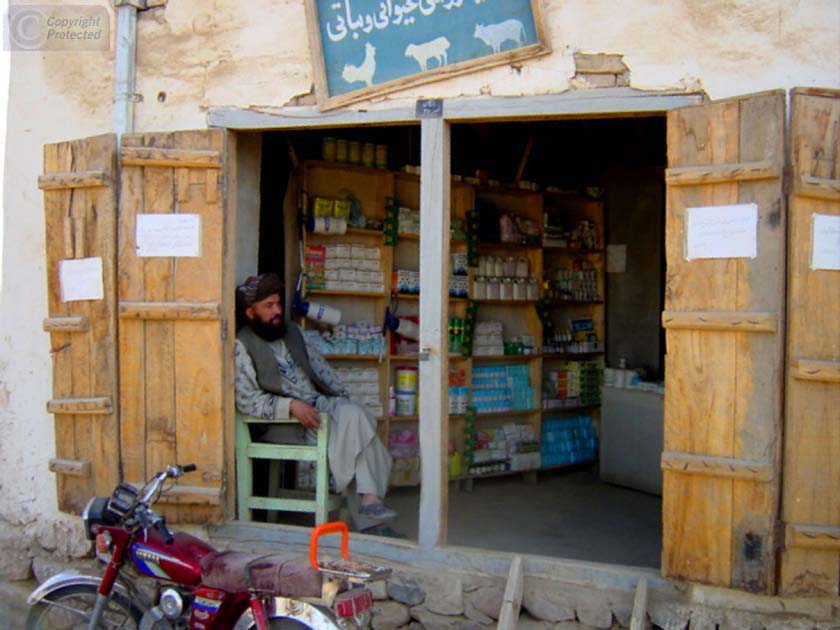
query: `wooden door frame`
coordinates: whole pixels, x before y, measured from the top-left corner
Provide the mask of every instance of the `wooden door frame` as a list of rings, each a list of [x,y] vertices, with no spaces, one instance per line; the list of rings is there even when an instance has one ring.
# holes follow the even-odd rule
[[[269,111],[258,111],[235,108],[214,108],[207,113],[208,126],[224,128],[232,132],[258,132],[408,124],[421,123],[421,186],[429,203],[444,204],[448,216],[448,189],[450,177],[443,177],[449,166],[450,145],[448,140],[452,123],[484,122],[489,123],[543,120],[664,116],[668,110],[709,101],[705,94],[674,92],[642,92],[628,88],[606,88],[539,96],[507,97],[466,97],[444,100],[442,116],[418,120],[416,104],[377,110],[345,110],[321,112],[314,107],[285,107]],[[425,457],[421,461],[421,494],[418,530],[418,549],[430,551],[446,545],[448,478],[445,471],[447,454],[443,428],[436,415],[447,409],[448,394],[440,374],[446,373],[448,363],[446,353],[437,352],[444,341],[440,329],[430,326],[421,330],[422,345],[430,350],[430,361],[423,362],[420,396],[433,403],[421,407],[419,423]],[[420,302],[420,322],[437,322],[442,316],[442,302],[439,298],[448,280],[443,255],[424,255],[421,277],[430,278]],[[434,242],[443,223],[435,221],[422,224],[421,242]],[[370,547],[404,549],[406,543],[394,544],[386,541]],[[231,216],[236,214],[235,198],[230,196],[226,205]],[[234,470],[232,459],[227,462],[227,470]],[[228,182],[229,191],[235,189],[235,182]],[[444,244],[437,238],[436,248]],[[226,424],[234,423],[232,414]],[[235,162],[235,153],[231,153],[231,161]],[[232,251],[231,262],[237,258]]]

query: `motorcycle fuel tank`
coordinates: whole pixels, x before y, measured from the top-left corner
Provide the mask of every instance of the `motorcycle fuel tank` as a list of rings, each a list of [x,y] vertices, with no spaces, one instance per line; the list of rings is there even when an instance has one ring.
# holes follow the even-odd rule
[[[203,541],[186,533],[175,533],[173,542],[169,545],[160,534],[153,530],[148,530],[147,538],[133,543],[130,550],[131,556],[138,570],[151,577],[187,585],[199,584],[201,576],[200,560],[203,556],[215,550]]]

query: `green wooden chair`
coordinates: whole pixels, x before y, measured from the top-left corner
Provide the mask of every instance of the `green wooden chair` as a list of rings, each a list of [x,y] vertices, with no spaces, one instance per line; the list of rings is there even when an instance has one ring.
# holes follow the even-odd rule
[[[297,420],[269,420],[240,414],[237,410],[236,417],[236,459],[238,516],[240,520],[253,520],[253,509],[313,513],[316,525],[327,522],[331,511],[342,510],[341,516],[345,518],[343,497],[329,494],[329,478],[328,455],[329,419],[327,414],[321,414],[321,427],[318,431],[317,443],[313,445],[258,442],[251,439],[250,425],[283,424],[297,424]],[[316,466],[316,478],[315,491],[280,489],[279,484],[282,463],[286,461],[314,461]],[[269,460],[269,496],[255,496],[253,488],[253,463],[254,459]]]

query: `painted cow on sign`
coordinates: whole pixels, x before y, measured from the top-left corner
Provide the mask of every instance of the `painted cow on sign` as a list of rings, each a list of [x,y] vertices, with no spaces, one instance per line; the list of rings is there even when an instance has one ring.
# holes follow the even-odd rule
[[[519,20],[513,19],[509,19],[497,24],[476,24],[474,36],[492,48],[494,54],[501,52],[502,44],[507,41],[512,41],[516,43],[516,47],[522,47],[526,37],[524,26]]]
[[[447,62],[447,51],[450,46],[450,41],[446,38],[442,36],[421,44],[409,44],[405,50],[405,56],[413,58],[417,61],[422,72],[428,70],[428,63],[431,58],[437,60],[439,66],[444,66]]]

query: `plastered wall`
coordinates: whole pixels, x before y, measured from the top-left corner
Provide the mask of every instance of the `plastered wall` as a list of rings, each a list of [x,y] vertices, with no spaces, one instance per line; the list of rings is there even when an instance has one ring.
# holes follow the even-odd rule
[[[111,131],[114,50],[107,52],[14,52],[11,57],[4,178],[0,280],[0,545],[24,555],[36,552],[14,540],[65,553],[76,553],[85,546],[65,532],[75,522],[56,512],[54,476],[46,468],[53,451],[53,419],[44,410],[51,391],[49,341],[40,324],[47,313],[42,196],[36,185],[44,143]],[[543,0],[553,54],[516,66],[503,66],[433,84],[416,87],[360,106],[379,109],[423,97],[452,97],[462,95],[531,95],[586,88],[585,83],[575,79],[574,52],[623,54],[633,88],[704,90],[713,98],[794,85],[840,86],[840,2],[829,0]],[[138,20],[136,130],[204,128],[209,107],[278,108],[311,91],[312,79],[303,0],[169,0],[168,6],[144,11]]]

